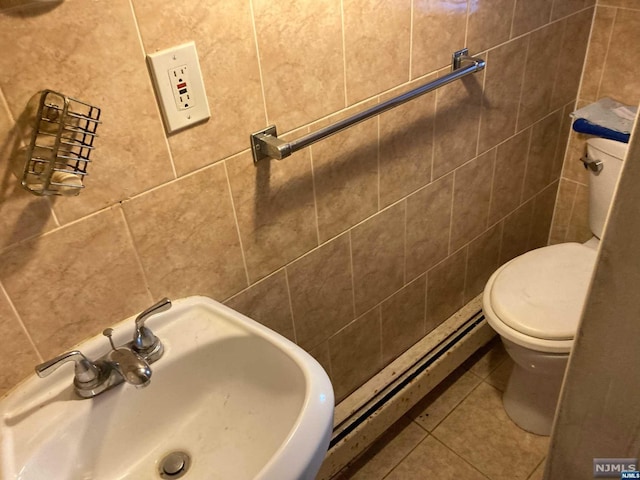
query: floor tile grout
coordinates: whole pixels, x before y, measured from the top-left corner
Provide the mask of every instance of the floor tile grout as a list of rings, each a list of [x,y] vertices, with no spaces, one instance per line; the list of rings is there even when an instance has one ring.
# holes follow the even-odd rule
[[[486,395],[488,387],[500,393],[500,397],[504,393],[505,383],[505,371],[497,372],[510,358],[506,354],[494,367],[492,362],[496,360],[495,356],[501,354],[496,350],[502,347],[497,343],[493,348],[488,350],[481,355],[472,365],[463,367],[460,371],[460,375],[453,379],[450,385],[446,385],[444,388],[420,413],[412,414],[408,412],[403,416],[407,422],[407,426],[413,424],[411,428],[418,426],[420,430],[418,430],[426,435],[402,455],[400,459],[394,459],[393,462],[386,466],[389,470],[380,477],[376,476],[375,480],[382,480],[395,478],[393,474],[399,468],[406,468],[415,464],[416,459],[415,455],[422,456],[425,452],[415,452],[420,448],[426,448],[425,442],[437,442],[454,456],[456,465],[460,465],[464,470],[468,467],[472,469],[476,472],[483,478],[487,480],[495,480],[497,472],[493,472],[493,477],[482,468],[475,463],[488,467],[486,456],[472,456],[468,459],[460,453],[452,446],[447,443],[444,439],[440,438],[440,434],[435,433],[442,424],[453,414],[458,411],[462,414],[463,410],[459,410],[475,392],[478,395]],[[432,405],[454,385],[464,376],[466,376],[465,385],[460,387],[459,391],[464,392],[459,399],[456,392],[452,397],[454,404],[445,415],[441,418],[431,427],[427,428],[419,423],[418,418],[428,418],[429,414],[437,416],[439,407],[434,410],[429,410]],[[547,454],[545,453],[542,459],[536,463],[534,467],[527,473],[527,468],[530,464],[522,464],[519,473],[522,477],[517,477],[529,480],[534,480],[538,478],[536,474],[539,468],[544,464]],[[488,371],[485,376],[479,373],[471,371],[471,368],[484,358],[485,362],[477,369]],[[441,433],[449,440],[453,440],[444,429]],[[446,412],[450,400],[446,400],[442,409]],[[471,385],[474,381],[478,382],[466,392],[463,391]],[[476,392],[485,383],[483,392]],[[491,379],[500,386],[496,386],[489,380]],[[438,471],[433,471],[434,475],[438,477]],[[459,447],[463,445],[453,443]],[[428,448],[433,448],[434,443]],[[471,377],[465,375],[471,373]],[[498,478],[503,478],[499,474]],[[417,477],[411,476],[412,479]],[[508,422],[512,422],[508,418]],[[432,440],[428,439],[432,436]],[[411,459],[408,458],[413,455]]]
[[[442,424],[450,415],[454,413],[459,406],[483,383],[486,383],[492,387],[497,388],[492,385],[487,383],[483,378],[469,370],[465,370],[480,379],[481,381],[476,385],[456,403],[454,407],[430,430],[428,430],[421,425],[412,418],[410,420],[427,433],[427,436],[420,442],[399,462],[391,470],[382,480],[390,475],[410,454],[412,452],[430,436],[431,436],[435,439],[464,462],[471,466],[475,470],[479,472],[482,476],[490,480],[490,477],[481,470],[475,465],[468,461],[436,435],[434,433],[438,426]],[[535,472],[537,465],[531,473]],[[504,362],[500,362],[501,365]],[[494,368],[491,372],[495,370]]]
[[[487,474],[486,474],[475,465],[461,456],[459,453],[454,450],[435,435],[432,435],[433,437],[434,438],[446,448],[450,451],[458,458],[470,466],[484,477],[490,480]]]
[[[449,445],[434,432],[440,424],[441,425],[446,419],[446,418],[453,414],[460,406],[478,387],[484,383],[488,386],[503,393],[505,392],[485,380],[488,376],[477,384],[471,391],[467,393],[461,401],[457,403],[455,407],[442,419],[438,423],[433,429],[432,431],[427,431],[429,435],[430,435],[463,461],[472,467],[488,480],[492,480],[489,474],[485,473],[482,469],[470,461],[461,456],[454,448]],[[530,480],[539,467],[546,459],[546,454],[526,476],[526,480]],[[506,359],[490,372],[492,373],[508,359]],[[399,464],[399,463],[393,468],[395,469]],[[420,442],[421,444],[427,437]]]
[[[383,480],[389,477],[396,468],[404,461],[409,457],[409,455],[431,435],[430,433],[420,426],[427,434],[424,438],[413,447],[400,461],[396,463],[390,471],[386,474],[379,480]]]
[[[527,480],[531,480],[538,469],[546,460],[546,454],[542,459],[535,467],[532,471],[527,478]]]
[[[430,434],[452,414],[464,401],[472,393],[483,383],[483,379],[476,385],[456,403],[454,407],[440,420],[437,423],[431,430],[423,429]],[[411,420],[415,422],[414,418]]]

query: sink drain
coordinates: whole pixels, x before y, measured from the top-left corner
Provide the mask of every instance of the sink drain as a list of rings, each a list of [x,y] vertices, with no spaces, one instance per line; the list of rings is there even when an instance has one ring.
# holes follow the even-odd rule
[[[190,456],[186,453],[181,451],[175,451],[167,455],[160,461],[159,470],[160,477],[164,479],[176,479],[180,478],[186,474],[190,466],[191,462]]]

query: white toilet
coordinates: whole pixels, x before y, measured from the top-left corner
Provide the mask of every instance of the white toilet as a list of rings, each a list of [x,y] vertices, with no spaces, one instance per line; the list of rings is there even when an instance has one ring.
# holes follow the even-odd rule
[[[595,264],[597,249],[627,147],[624,143],[598,138],[587,140],[587,158],[592,164],[590,170],[590,188],[589,221],[594,237],[583,244],[567,243],[544,247],[526,253],[504,264],[488,280],[483,296],[483,309],[487,321],[500,336],[507,352],[515,362],[503,399],[504,408],[513,421],[523,429],[541,435],[550,435],[554,414],[565,370]]]

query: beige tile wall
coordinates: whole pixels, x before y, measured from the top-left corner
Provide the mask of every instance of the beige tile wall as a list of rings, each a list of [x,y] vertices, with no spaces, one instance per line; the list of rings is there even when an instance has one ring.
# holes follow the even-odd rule
[[[37,363],[141,310],[162,296],[207,295],[226,303],[289,337],[316,356],[331,376],[339,400],[478,294],[493,269],[513,256],[546,243],[567,134],[565,116],[575,100],[593,9],[590,1],[538,0],[405,0],[393,3],[368,0],[265,1],[261,0],[144,1],[138,0],[40,2],[14,8],[17,2],[0,0],[0,259],[0,329],[6,344],[0,351],[0,393],[10,388]],[[31,95],[47,87],[101,106],[104,120],[85,190],[76,198],[38,199],[18,188],[7,161],[18,146],[15,125]],[[281,161],[264,162],[255,168],[248,153],[248,134],[273,123],[294,138],[443,74],[452,52],[465,46],[488,61],[486,70],[352,128]],[[166,136],[145,63],[145,54],[191,40],[196,42],[212,114],[209,122]]]
[[[632,0],[599,0],[596,8],[582,80],[578,96],[578,108],[607,97],[629,105],[636,106],[640,103],[640,68],[635,60],[624,53],[631,45],[637,45],[640,41],[640,4]],[[592,236],[588,223],[588,174],[579,161],[586,151],[586,140],[590,137],[571,131],[560,182],[560,192],[555,210],[550,239],[551,244],[569,241],[585,242]]]

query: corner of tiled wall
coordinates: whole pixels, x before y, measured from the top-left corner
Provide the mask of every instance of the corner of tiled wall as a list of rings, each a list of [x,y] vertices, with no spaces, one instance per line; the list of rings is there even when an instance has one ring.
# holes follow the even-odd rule
[[[606,97],[636,107],[640,101],[640,71],[633,59],[626,56],[622,53],[629,45],[636,45],[640,40],[640,5],[632,0],[599,0],[595,12],[576,109]],[[592,237],[588,222],[588,195],[589,185],[587,172],[582,168],[581,158],[586,152],[586,141],[590,136],[571,132],[566,152],[558,197],[550,237],[550,243],[558,243],[570,241],[583,242]]]
[[[20,358],[0,381],[1,393],[27,373],[28,365],[56,353],[147,306],[156,298],[203,294],[224,302],[292,339],[315,356],[330,374],[339,399],[344,397],[475,296],[496,266],[522,252],[546,244],[556,192],[566,190],[559,179],[568,130],[565,116],[575,100],[592,12],[591,2],[489,0],[451,2],[406,0],[384,7],[370,0],[323,0],[304,4],[255,0],[185,2],[126,0],[91,2],[68,0],[59,4],[0,10],[0,45],[11,46],[0,59],[0,139],[2,143],[0,215],[0,330],[17,338],[12,350],[3,350],[0,359]],[[48,87],[103,107],[103,122],[86,190],[77,198],[41,199],[18,189],[4,159],[12,147],[12,126],[31,94]],[[248,135],[272,122],[291,139],[428,81],[447,70],[451,53],[466,45],[487,60],[486,70],[372,119],[278,162],[264,162],[254,168],[248,148]],[[171,135],[165,135],[143,55],[191,40],[196,42],[212,115],[210,121]],[[8,74],[20,66],[19,80]]]

